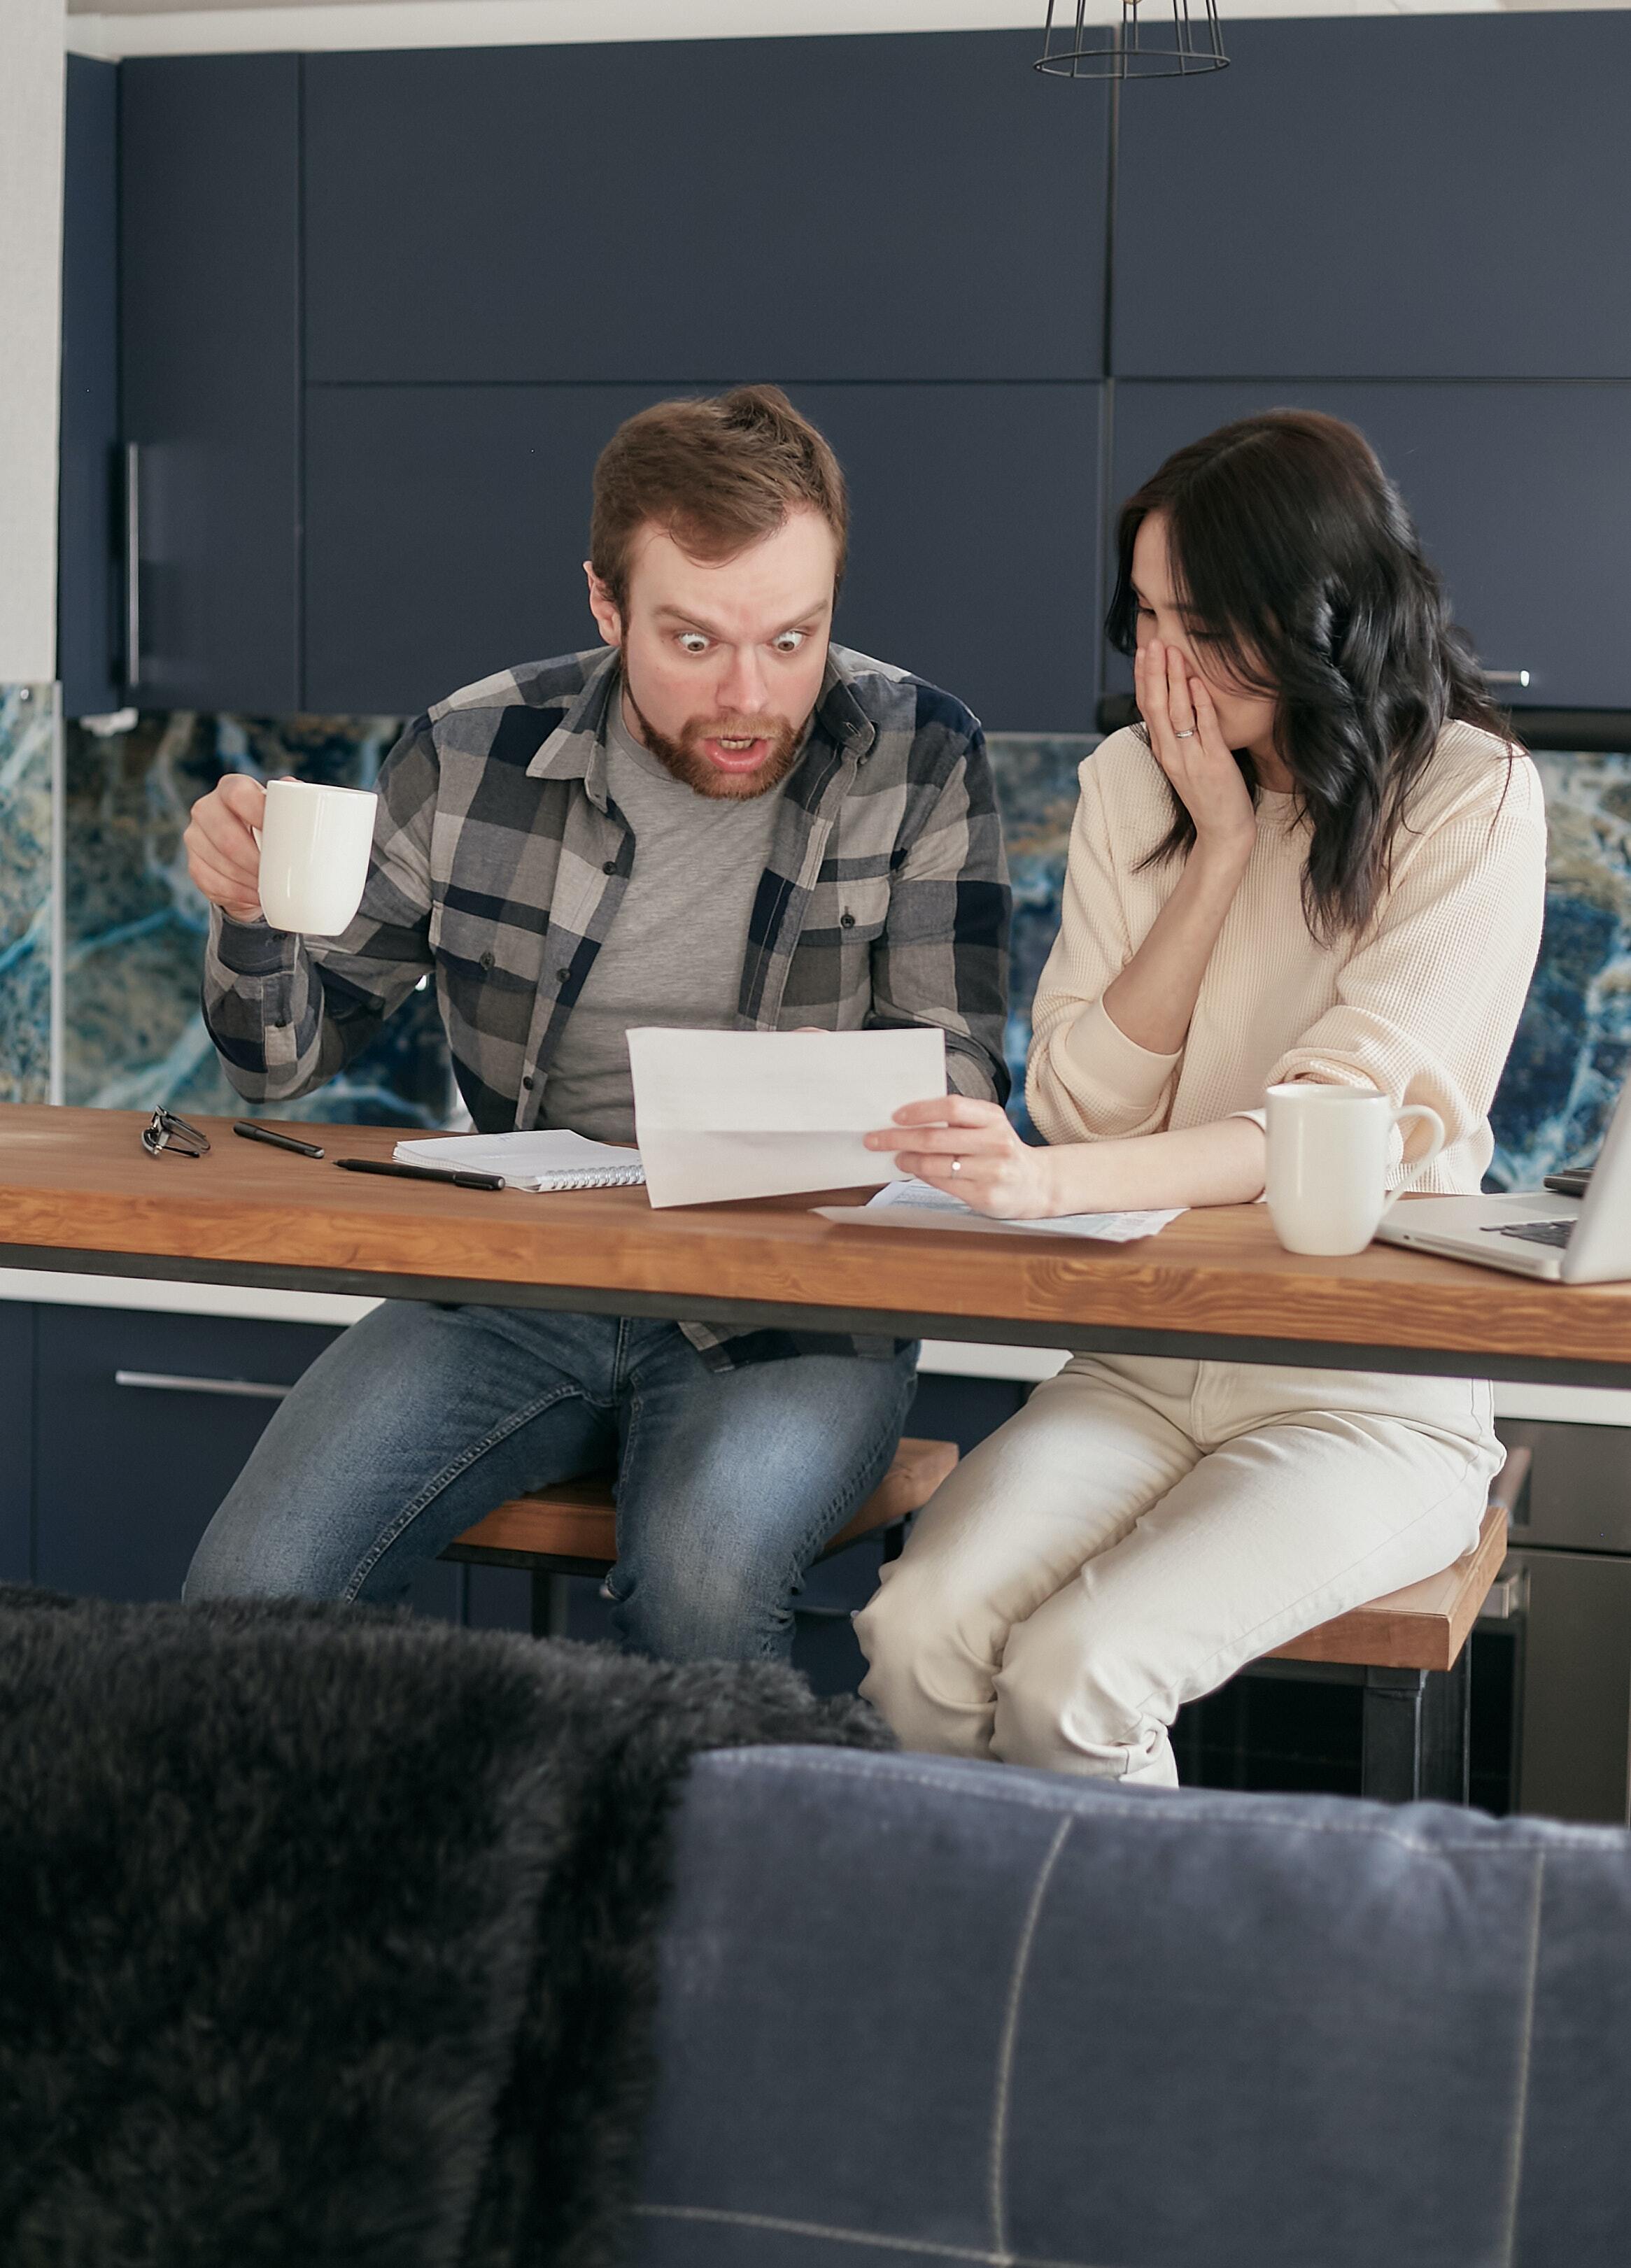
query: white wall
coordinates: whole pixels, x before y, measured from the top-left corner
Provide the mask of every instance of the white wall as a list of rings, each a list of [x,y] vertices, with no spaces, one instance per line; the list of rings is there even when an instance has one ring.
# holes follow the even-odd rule
[[[55,534],[60,314],[63,77],[63,0],[0,0],[0,682],[39,682],[55,674]]]
[[[70,44],[77,51],[114,60],[127,55],[296,49],[320,50],[1004,28],[1042,31],[1047,0],[70,0]],[[1223,20],[1243,17],[1486,12],[1506,8],[1621,7],[1631,0],[1220,0]],[[1104,24],[1120,16],[1119,0],[1089,0],[1089,20]],[[1060,0],[1055,17],[1074,24],[1074,0]],[[20,1],[0,0],[0,10]]]
[[[69,17],[70,46],[108,58],[137,54],[281,48],[328,49],[520,44],[1040,26],[1046,13],[1045,0],[134,0],[99,7],[96,0],[76,0]],[[1116,0],[1094,0],[1095,8],[1108,11]]]

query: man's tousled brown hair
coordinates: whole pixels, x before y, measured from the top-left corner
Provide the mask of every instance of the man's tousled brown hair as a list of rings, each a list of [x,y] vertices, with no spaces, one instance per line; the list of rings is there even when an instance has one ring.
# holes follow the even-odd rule
[[[603,450],[594,468],[590,563],[626,617],[631,549],[638,531],[649,521],[667,533],[687,553],[712,564],[779,529],[791,510],[804,504],[818,510],[838,540],[835,585],[842,578],[846,552],[848,511],[845,478],[829,444],[777,387],[753,384],[715,397],[675,399],[657,403],[624,423]]]

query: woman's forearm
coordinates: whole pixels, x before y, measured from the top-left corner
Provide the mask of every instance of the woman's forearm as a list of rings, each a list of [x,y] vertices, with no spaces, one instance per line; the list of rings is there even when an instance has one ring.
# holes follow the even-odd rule
[[[1251,837],[1216,846],[1199,841],[1191,851],[1179,880],[1138,948],[1103,995],[1103,1007],[1118,1030],[1137,1045],[1155,1055],[1174,1055],[1183,1048],[1207,966],[1251,855]]]
[[[1263,1192],[1266,1138],[1253,1119],[1231,1117],[1201,1126],[1121,1139],[1059,1145],[1045,1152],[1052,1201],[1047,1209],[1052,1214],[1211,1205],[1254,1201]]]
[[[1264,1189],[1266,1138],[1254,1119],[1233,1117],[1181,1130],[1037,1147],[1022,1142],[998,1104],[958,1095],[941,1095],[903,1106],[889,1125],[865,1136],[867,1149],[892,1152],[904,1170],[993,1218],[1025,1220],[1084,1212],[1211,1205],[1252,1201]]]

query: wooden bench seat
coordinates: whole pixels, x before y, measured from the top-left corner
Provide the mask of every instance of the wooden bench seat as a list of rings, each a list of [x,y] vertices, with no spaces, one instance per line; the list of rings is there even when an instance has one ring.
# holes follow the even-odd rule
[[[1493,1479],[1477,1543],[1444,1572],[1337,1616],[1275,1650],[1266,1660],[1310,1665],[1310,1673],[1346,1675],[1362,1684],[1362,1793],[1385,1800],[1433,1799],[1465,1803],[1469,1799],[1470,1762],[1471,1633],[1503,1565],[1509,1521],[1520,1505],[1531,1463],[1529,1449],[1515,1448]]]
[[[560,1579],[572,1575],[604,1576],[616,1558],[613,1475],[597,1473],[520,1496],[500,1506],[454,1540],[440,1555],[447,1560],[523,1568],[534,1576],[534,1634],[557,1635],[564,1630],[565,1597]],[[884,1557],[897,1557],[903,1544],[905,1520],[926,1502],[958,1462],[958,1447],[949,1441],[903,1438],[887,1473],[851,1520],[823,1548],[823,1558],[869,1535],[882,1531]]]
[[[1531,1453],[1514,1449],[1493,1481],[1478,1543],[1469,1553],[1439,1575],[1362,1606],[1303,1633],[1265,1659],[1355,1678],[1364,1685],[1362,1778],[1364,1793],[1400,1801],[1427,1796],[1465,1802],[1470,1769],[1470,1687],[1468,1637],[1504,1561],[1509,1520],[1527,1483]],[[603,1577],[616,1559],[616,1517],[611,1475],[600,1473],[529,1493],[503,1504],[457,1538],[441,1555],[448,1560],[521,1568],[532,1576],[534,1634],[559,1635],[565,1631],[567,1576]],[[885,1558],[898,1556],[907,1518],[926,1501],[957,1462],[957,1447],[948,1441],[904,1439],[882,1482],[821,1554],[823,1557],[882,1530]]]
[[[1443,1671],[1452,1668],[1500,1572],[1507,1550],[1509,1508],[1492,1495],[1474,1549],[1442,1572],[1339,1616],[1274,1650],[1273,1658]],[[1527,1462],[1530,1452],[1522,1449],[1514,1455]]]

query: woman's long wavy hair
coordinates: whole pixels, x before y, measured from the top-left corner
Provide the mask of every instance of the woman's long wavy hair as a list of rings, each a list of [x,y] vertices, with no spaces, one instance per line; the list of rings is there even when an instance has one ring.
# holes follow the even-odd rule
[[[1118,523],[1118,574],[1106,622],[1111,642],[1128,655],[1134,650],[1138,604],[1131,580],[1134,538],[1150,513],[1164,515],[1174,591],[1199,627],[1192,635],[1236,684],[1276,702],[1275,744],[1311,830],[1303,889],[1310,932],[1324,941],[1366,929],[1388,884],[1391,846],[1446,721],[1466,720],[1515,745],[1465,639],[1452,625],[1441,579],[1425,557],[1409,513],[1364,438],[1345,422],[1313,411],[1278,410],[1233,423],[1177,452],[1123,506]],[[1173,824],[1146,864],[1184,855],[1195,840],[1194,822],[1175,792]],[[1236,755],[1255,802],[1259,786],[1249,753]]]

